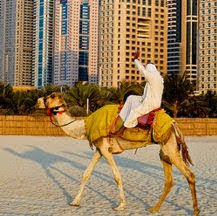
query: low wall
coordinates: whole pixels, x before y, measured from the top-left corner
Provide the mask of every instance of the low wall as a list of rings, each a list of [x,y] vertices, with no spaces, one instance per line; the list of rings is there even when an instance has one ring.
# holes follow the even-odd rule
[[[181,130],[185,136],[206,136],[217,135],[217,118],[179,118],[177,119],[176,120]]]
[[[49,117],[43,116],[0,116],[0,135],[23,135],[46,136],[67,136],[61,129],[56,127],[50,123]],[[217,119],[213,119],[205,118],[204,119],[198,118],[193,119],[187,118],[178,118],[176,120],[182,131],[184,135],[191,136],[202,136],[217,135]]]
[[[61,129],[56,127],[50,123],[49,118],[50,117],[42,116],[0,116],[0,135],[24,135],[45,136],[65,136],[65,134]]]

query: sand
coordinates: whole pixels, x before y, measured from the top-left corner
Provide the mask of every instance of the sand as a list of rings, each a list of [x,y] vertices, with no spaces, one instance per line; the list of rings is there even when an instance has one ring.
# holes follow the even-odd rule
[[[160,215],[170,216],[185,215],[192,215],[192,202],[190,192],[185,178],[181,176],[177,169],[173,167],[174,181],[175,185],[162,206],[160,213],[151,214],[147,211],[158,199],[162,191],[164,184],[164,179],[163,170],[158,155],[160,146],[154,145],[141,149],[134,156],[134,151],[127,151],[114,157],[122,175],[127,204],[126,210],[122,212],[117,212],[111,209],[117,206],[119,200],[117,188],[110,169],[103,158],[97,166],[86,187],[80,208],[69,206],[68,203],[72,201],[78,191],[83,172],[86,168],[94,152],[89,147],[87,141],[81,141],[66,137],[42,137],[20,136],[0,136],[0,215],[43,215],[59,215],[57,216],[68,215],[74,216],[81,215],[125,216],[136,215],[151,215],[155,216]],[[199,206],[201,211],[201,215],[217,215],[217,137],[186,137],[190,153],[195,164],[192,168],[197,178],[197,191]]]

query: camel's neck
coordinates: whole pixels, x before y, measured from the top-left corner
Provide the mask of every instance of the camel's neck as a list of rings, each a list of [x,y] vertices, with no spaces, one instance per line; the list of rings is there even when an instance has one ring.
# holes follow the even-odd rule
[[[85,125],[84,120],[75,120],[75,121],[66,126],[61,127],[62,130],[68,135],[76,139],[86,139],[85,130]],[[55,115],[54,117],[56,121],[57,121],[60,126],[63,125],[67,124],[75,119],[69,115],[65,112],[64,113]]]

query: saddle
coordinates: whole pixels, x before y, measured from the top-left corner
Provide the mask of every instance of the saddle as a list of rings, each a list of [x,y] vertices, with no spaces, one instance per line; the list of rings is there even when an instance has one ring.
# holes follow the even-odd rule
[[[151,137],[151,131],[154,130],[154,140],[157,142],[164,143],[171,131],[171,127],[173,119],[161,109],[160,111],[153,110],[151,113],[148,121],[149,125],[153,127],[146,129],[142,126],[133,128],[126,128],[122,127],[120,132],[119,130],[117,135],[124,139],[130,141],[140,141],[150,143]],[[110,136],[110,128],[111,122],[113,122],[117,115],[119,105],[106,105],[90,115],[85,120],[85,124],[86,134],[88,139],[90,143],[94,143],[98,138]]]
[[[123,126],[114,134],[113,135],[119,136],[123,139],[130,141],[136,141],[134,140],[146,142],[148,143],[152,141],[152,142],[154,141],[153,138],[154,122],[155,116],[157,112],[163,110],[162,108],[158,108],[153,110],[147,114],[141,116],[137,118],[138,122],[137,126],[133,128],[127,128]]]

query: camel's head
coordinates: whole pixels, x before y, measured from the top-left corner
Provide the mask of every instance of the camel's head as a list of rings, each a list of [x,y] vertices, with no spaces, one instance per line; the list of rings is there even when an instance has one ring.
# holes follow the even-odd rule
[[[61,93],[57,93],[55,92],[50,95],[46,97],[39,98],[37,102],[37,107],[40,109],[53,109],[55,111],[56,108],[56,111],[62,111],[64,110],[65,112],[66,107],[66,103],[64,99],[63,100],[63,95]]]

